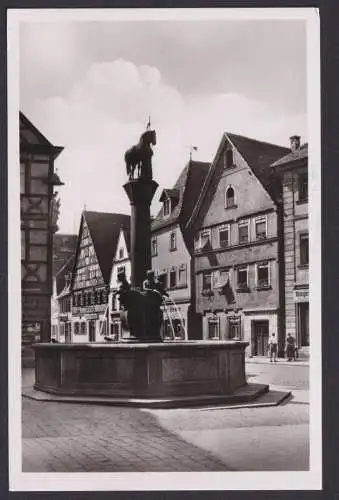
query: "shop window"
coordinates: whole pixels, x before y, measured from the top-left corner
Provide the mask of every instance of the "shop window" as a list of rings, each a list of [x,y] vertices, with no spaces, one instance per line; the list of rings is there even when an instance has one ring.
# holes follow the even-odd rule
[[[79,322],[75,322],[74,325],[74,335],[79,335],[80,333],[80,326]]]
[[[81,322],[80,333],[82,335],[86,335],[86,322]]]
[[[238,291],[247,291],[248,289],[248,271],[247,267],[239,267],[237,271],[237,287]]]
[[[219,246],[222,247],[228,247],[230,243],[230,226],[228,225],[219,229]]]
[[[208,327],[208,339],[215,340],[219,340],[220,336],[219,319],[216,317],[208,317],[207,321]]]
[[[170,288],[175,288],[177,285],[177,273],[176,268],[172,268],[170,271],[169,275],[170,279]]]
[[[157,238],[155,237],[153,237],[151,241],[151,252],[152,256],[157,256]]]
[[[234,188],[230,186],[230,187],[227,188],[225,194],[225,208],[230,208],[235,207],[236,203],[235,202],[235,193]]]
[[[258,240],[267,239],[267,221],[266,217],[260,217],[262,218],[257,218],[255,221],[255,231],[256,239]]]
[[[111,335],[114,339],[118,339],[119,337],[119,329],[120,331],[119,323],[117,322],[115,322],[111,324],[110,331]]]
[[[241,244],[248,243],[249,239],[249,226],[248,221],[244,221],[239,223],[238,228],[239,240],[239,244]]]
[[[172,251],[176,250],[176,234],[175,232],[171,232],[170,235],[170,251]]]
[[[270,273],[269,264],[270,263],[266,262],[257,265],[257,289],[269,288],[270,284]]]
[[[301,202],[307,202],[308,198],[308,174],[307,172],[303,172],[298,175],[298,201]]]
[[[307,234],[301,234],[300,237],[300,265],[303,266],[308,266],[309,264],[309,235]]]

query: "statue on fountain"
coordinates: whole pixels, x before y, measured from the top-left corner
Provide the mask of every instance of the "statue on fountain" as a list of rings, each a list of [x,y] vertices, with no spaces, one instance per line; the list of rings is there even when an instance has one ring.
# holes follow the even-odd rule
[[[137,168],[137,179],[144,179],[151,180],[153,179],[152,168],[152,158],[153,154],[152,145],[156,145],[156,131],[150,129],[150,122],[149,122],[146,131],[141,136],[138,144],[134,145],[125,152],[125,159],[127,175],[129,176],[129,180],[134,180],[134,173]]]

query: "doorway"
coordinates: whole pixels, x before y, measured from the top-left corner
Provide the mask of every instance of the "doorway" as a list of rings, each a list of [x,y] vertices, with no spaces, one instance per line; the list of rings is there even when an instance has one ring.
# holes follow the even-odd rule
[[[89,342],[95,342],[96,338],[96,324],[95,320],[89,320]]]
[[[252,321],[252,356],[266,356],[268,351],[269,327],[269,320],[259,320],[257,321]]]

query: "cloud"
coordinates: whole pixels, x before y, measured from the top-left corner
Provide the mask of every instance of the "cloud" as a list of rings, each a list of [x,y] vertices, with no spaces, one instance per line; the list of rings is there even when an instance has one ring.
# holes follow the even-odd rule
[[[85,203],[88,209],[129,213],[128,199],[121,186],[126,180],[124,153],[127,148],[137,142],[146,125],[150,112],[152,123],[157,132],[157,142],[154,158],[154,175],[160,187],[155,199],[159,197],[161,188],[172,186],[188,159],[188,147],[195,144],[199,149],[194,158],[208,161],[212,161],[223,132],[227,131],[239,133],[263,140],[286,144],[290,135],[296,133],[306,136],[306,120],[304,115],[284,113],[258,101],[236,93],[206,93],[200,96],[183,94],[176,87],[165,82],[159,68],[122,59],[92,63],[82,77],[77,79],[66,95],[27,100],[23,102],[23,111],[52,143],[66,147],[56,162],[62,180],[67,184],[60,189],[62,204],[60,223],[63,232],[77,231],[81,212]],[[153,205],[153,212],[160,205],[155,201]]]

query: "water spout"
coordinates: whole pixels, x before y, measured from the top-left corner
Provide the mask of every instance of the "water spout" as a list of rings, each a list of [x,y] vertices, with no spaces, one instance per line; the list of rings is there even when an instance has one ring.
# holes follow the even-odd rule
[[[185,339],[183,340],[187,340],[187,332],[185,324],[184,319],[177,305],[173,299],[173,298],[169,296],[169,298],[173,304],[179,317],[180,317],[180,322],[184,331]]]

